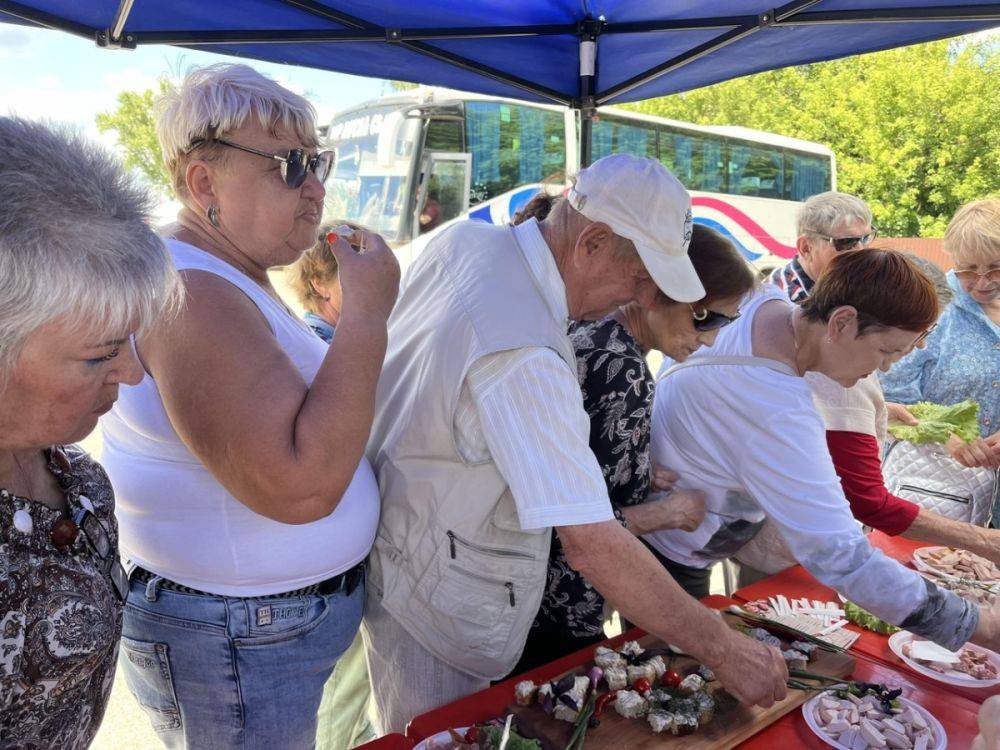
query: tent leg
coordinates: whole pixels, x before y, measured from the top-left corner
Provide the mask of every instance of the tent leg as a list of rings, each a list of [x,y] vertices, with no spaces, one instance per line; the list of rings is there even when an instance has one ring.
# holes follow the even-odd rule
[[[590,166],[592,156],[592,131],[596,110],[595,100],[596,86],[597,38],[600,32],[601,22],[595,22],[590,18],[582,24],[580,36],[579,60],[580,64],[579,75],[580,146],[580,169]]]

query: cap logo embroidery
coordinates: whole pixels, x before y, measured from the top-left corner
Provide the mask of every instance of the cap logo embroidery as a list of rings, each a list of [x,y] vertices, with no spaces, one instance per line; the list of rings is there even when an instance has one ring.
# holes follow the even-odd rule
[[[693,228],[693,218],[691,209],[689,208],[686,213],[684,221],[682,245],[686,248],[688,246],[692,236]]]

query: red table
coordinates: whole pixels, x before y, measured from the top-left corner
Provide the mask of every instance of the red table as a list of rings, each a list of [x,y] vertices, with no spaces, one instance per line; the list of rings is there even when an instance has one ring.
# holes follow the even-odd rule
[[[740,601],[750,601],[780,594],[790,598],[806,597],[811,600],[837,601],[837,593],[819,582],[801,566],[794,567],[734,592],[734,598]],[[874,660],[906,674],[910,677],[940,687],[978,703],[993,695],[1000,694],[1000,688],[969,688],[949,686],[913,670],[890,650],[887,637],[849,624],[848,629],[861,634],[850,650],[855,655]],[[914,549],[927,545],[874,531],[869,536],[872,545],[882,550],[887,555],[903,563],[911,562]]]
[[[411,750],[415,743],[413,740],[400,734],[390,734],[356,747],[355,750]]]

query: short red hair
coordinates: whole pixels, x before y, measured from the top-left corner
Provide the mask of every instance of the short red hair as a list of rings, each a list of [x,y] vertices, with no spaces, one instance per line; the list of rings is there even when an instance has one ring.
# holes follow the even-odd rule
[[[806,319],[816,322],[828,322],[834,309],[844,306],[854,307],[859,313],[859,335],[870,327],[893,327],[916,332],[925,332],[936,320],[939,313],[938,299],[932,282],[915,264],[900,253],[888,249],[869,248],[840,253],[834,258],[802,307]]]

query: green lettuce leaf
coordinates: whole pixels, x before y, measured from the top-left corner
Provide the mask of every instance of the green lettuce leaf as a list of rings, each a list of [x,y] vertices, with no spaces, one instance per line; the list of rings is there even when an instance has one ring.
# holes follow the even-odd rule
[[[924,402],[920,402],[907,407],[921,423],[915,426],[894,424],[889,427],[891,434],[897,438],[916,444],[945,443],[953,433],[968,443],[980,437],[978,418],[979,405],[976,401],[967,400],[953,405],[947,406]]]

